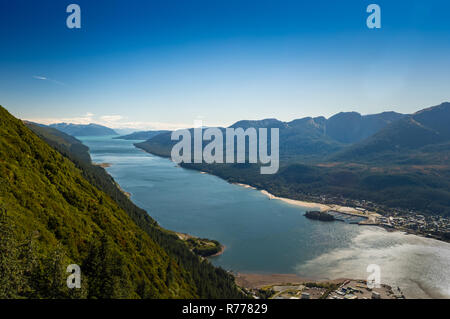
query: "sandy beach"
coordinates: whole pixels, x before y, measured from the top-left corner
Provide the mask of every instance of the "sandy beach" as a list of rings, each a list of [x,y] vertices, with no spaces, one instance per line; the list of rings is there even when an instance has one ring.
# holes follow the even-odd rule
[[[320,209],[320,211],[327,211],[332,209],[332,206],[325,205],[325,204],[309,202],[279,197],[275,196],[276,195],[271,194],[265,190],[261,190],[261,193],[268,197],[270,200],[275,199],[280,200],[289,204],[302,207]]]
[[[376,217],[382,216],[374,212],[367,211],[363,212],[352,207],[348,207],[339,205],[328,205],[320,203],[308,202],[299,200],[295,200],[286,198],[278,197],[271,194],[265,190],[261,190],[261,193],[268,197],[270,199],[275,199],[280,200],[289,204],[301,207],[306,208],[318,209],[323,212],[330,211],[330,210],[350,215],[353,215],[367,218],[367,222],[363,224],[372,224],[376,223]]]
[[[245,184],[239,183],[232,183],[235,185],[240,186],[245,188],[256,189],[255,187]]]
[[[306,208],[312,208],[319,209],[322,211],[326,211],[330,210],[336,206],[338,205],[335,205],[331,206],[319,203],[309,202],[299,200],[295,200],[286,198],[278,197],[272,194],[265,190],[263,190],[259,191],[270,199],[276,199],[290,204],[293,205]],[[235,185],[256,190],[256,188],[250,185],[245,184],[241,183],[232,183]]]

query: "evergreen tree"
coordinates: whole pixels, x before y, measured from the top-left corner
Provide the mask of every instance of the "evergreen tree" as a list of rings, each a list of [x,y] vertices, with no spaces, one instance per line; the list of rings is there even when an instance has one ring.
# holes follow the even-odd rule
[[[82,269],[89,278],[89,287],[88,298],[99,298],[103,299],[110,298],[128,298],[133,297],[132,290],[129,284],[128,278],[129,274],[124,266],[122,257],[114,250],[110,241],[104,234],[100,240],[100,244],[93,242],[90,245],[88,256],[86,258],[83,263]]]
[[[17,298],[21,297],[21,293],[26,285],[26,280],[23,269],[23,265],[20,259],[19,248],[13,229],[12,225],[7,214],[7,210],[0,206],[0,299],[9,298]]]

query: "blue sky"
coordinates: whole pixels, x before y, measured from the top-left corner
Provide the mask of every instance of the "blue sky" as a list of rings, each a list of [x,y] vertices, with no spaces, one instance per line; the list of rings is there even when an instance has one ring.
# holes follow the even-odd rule
[[[206,125],[228,125],[240,119],[274,118],[289,120],[306,116],[330,116],[340,111],[356,111],[366,114],[390,110],[407,113],[450,100],[450,2],[446,0],[417,1],[366,0],[324,1],[171,0],[159,1],[15,0],[0,2],[0,104],[18,117],[47,123],[65,121],[82,123],[94,122],[116,127],[130,127],[141,129],[191,127],[195,119],[202,119]],[[366,6],[375,2],[381,6],[382,29],[371,30],[366,27]],[[67,29],[65,22],[67,17],[66,8],[71,2],[81,5],[81,30]]]

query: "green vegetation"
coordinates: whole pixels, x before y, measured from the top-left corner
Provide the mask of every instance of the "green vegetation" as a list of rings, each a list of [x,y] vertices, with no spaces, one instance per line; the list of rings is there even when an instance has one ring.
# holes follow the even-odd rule
[[[232,276],[194,255],[182,241],[162,229],[144,212],[131,204],[124,194],[114,187],[113,178],[96,173],[103,169],[87,163],[85,171],[45,143],[22,123],[0,107],[0,274],[0,298],[158,298],[241,297]],[[70,264],[79,264],[82,271],[82,289],[68,289],[66,285],[66,267]],[[63,152],[79,151],[73,160],[82,164],[82,148],[72,147],[75,143],[55,142],[56,134],[50,136]],[[110,187],[107,194],[99,185],[106,189]],[[120,198],[116,203],[113,197]]]
[[[205,238],[199,238],[188,234],[178,233],[174,233],[187,245],[188,249],[197,255],[203,257],[209,257],[223,252],[223,247],[217,240],[213,240]]]
[[[333,221],[335,220],[334,216],[331,215],[325,212],[317,211],[307,211],[304,215],[305,217],[316,220],[325,221]]]
[[[191,237],[192,238],[188,238],[186,242],[191,250],[198,255],[203,256],[201,257],[206,257],[214,255],[220,252],[222,248],[222,246],[219,242],[215,240],[211,240],[203,238],[199,238]]]

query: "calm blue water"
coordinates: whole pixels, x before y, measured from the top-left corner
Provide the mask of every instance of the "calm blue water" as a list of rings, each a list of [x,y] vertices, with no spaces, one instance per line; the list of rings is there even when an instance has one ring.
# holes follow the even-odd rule
[[[450,244],[399,233],[389,233],[377,227],[352,225],[341,222],[328,223],[310,220],[302,216],[306,210],[277,200],[270,200],[258,191],[230,184],[214,176],[177,167],[169,160],[146,153],[133,146],[133,141],[115,140],[110,137],[79,137],[89,148],[94,162],[113,164],[107,170],[125,191],[132,193],[131,200],[144,209],[165,228],[194,235],[218,240],[227,247],[224,254],[212,259],[213,263],[229,270],[244,272],[277,273],[295,273],[301,276],[311,278],[367,277],[366,268],[371,263],[379,264],[382,269],[382,281],[401,287],[412,296],[450,296]]]

